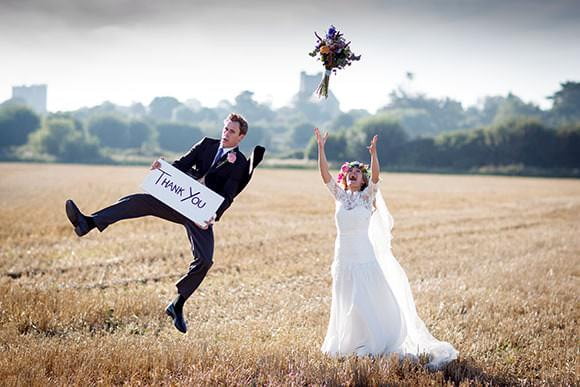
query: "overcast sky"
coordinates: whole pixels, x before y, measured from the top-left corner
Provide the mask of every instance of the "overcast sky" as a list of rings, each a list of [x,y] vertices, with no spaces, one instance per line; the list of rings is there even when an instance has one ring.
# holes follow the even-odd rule
[[[580,0],[435,0],[281,1],[121,0],[0,0],[0,101],[10,97],[12,85],[48,83],[49,110],[67,110],[98,104],[106,100],[125,105],[135,102],[149,103],[154,96],[171,95],[183,101],[194,97],[207,106],[214,106],[221,99],[231,100],[244,89],[253,90],[260,101],[270,101],[274,107],[286,105],[298,88],[300,70],[314,73],[321,70],[321,64],[307,55],[315,43],[313,31],[322,32],[332,23],[352,42],[351,47],[362,59],[332,78],[330,86],[340,101],[342,109],[363,108],[373,111],[388,102],[388,93],[403,83],[407,70],[416,74],[411,88],[435,97],[450,96],[468,105],[476,103],[479,97],[513,92],[527,101],[549,106],[545,97],[556,91],[563,80],[580,80]]]

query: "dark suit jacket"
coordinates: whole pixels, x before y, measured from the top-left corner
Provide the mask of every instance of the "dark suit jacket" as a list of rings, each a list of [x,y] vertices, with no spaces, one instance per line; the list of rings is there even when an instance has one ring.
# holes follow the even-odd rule
[[[216,222],[220,219],[225,210],[229,207],[240,190],[240,185],[248,171],[249,167],[246,157],[241,153],[237,147],[229,151],[236,153],[236,159],[234,163],[229,163],[226,153],[212,167],[211,165],[219,146],[220,140],[205,137],[199,142],[195,144],[187,153],[177,160],[173,162],[173,166],[196,179],[199,179],[205,175],[205,185],[210,189],[224,197],[224,201],[216,212]]]

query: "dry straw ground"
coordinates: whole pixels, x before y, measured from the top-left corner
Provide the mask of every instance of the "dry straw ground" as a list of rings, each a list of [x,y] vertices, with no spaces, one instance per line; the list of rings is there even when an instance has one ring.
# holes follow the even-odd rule
[[[578,287],[580,247],[580,180],[499,177],[383,174],[381,186],[395,218],[394,252],[408,273],[420,314],[435,336],[453,343],[461,353],[460,359],[435,374],[427,371],[419,364],[399,363],[391,357],[331,359],[319,353],[329,314],[331,261],[334,241],[333,203],[315,171],[262,170],[217,226],[215,264],[199,290],[185,307],[190,329],[186,336],[177,332],[162,311],[174,293],[174,281],[185,271],[191,256],[183,227],[152,218],[118,222],[104,233],[93,232],[80,240],[73,233],[63,212],[64,199],[72,196],[83,210],[90,212],[136,190],[146,170],[142,168],[0,164],[0,380],[3,385],[90,384],[358,384],[400,383],[411,384],[578,384]]]

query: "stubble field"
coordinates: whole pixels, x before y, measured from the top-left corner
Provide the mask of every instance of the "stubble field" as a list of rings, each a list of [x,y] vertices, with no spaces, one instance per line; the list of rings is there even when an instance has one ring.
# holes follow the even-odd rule
[[[577,384],[580,253],[580,185],[579,180],[412,174],[382,174],[381,188],[395,220],[393,252],[407,272],[420,315],[435,336],[451,343],[460,351],[460,358],[439,372],[429,372],[420,364],[398,361],[392,357],[332,359],[319,352],[328,320],[331,290],[330,268],[335,234],[332,200],[315,171],[258,170],[252,183],[215,227],[216,253],[210,274],[184,308],[190,332],[182,336],[162,311],[175,292],[174,282],[186,271],[191,255],[184,227],[151,217],[121,222],[101,233],[94,231],[82,238],[76,237],[64,213],[64,201],[70,197],[88,214],[136,190],[147,168],[56,165],[0,164],[0,385],[91,384],[271,384],[276,385],[333,384]]]

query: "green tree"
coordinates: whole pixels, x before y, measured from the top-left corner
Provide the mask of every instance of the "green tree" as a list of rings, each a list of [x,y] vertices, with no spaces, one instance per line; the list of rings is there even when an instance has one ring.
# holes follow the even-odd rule
[[[173,110],[172,121],[180,122],[185,123],[192,123],[196,122],[196,113],[186,106],[184,105],[180,105]]]
[[[396,118],[406,130],[409,129],[414,136],[427,134],[432,135],[446,131],[466,128],[466,115],[461,103],[448,97],[440,99],[436,98],[430,98],[423,94],[411,94],[401,89],[392,91],[389,95],[391,102],[380,110],[380,112],[394,112]],[[403,122],[403,117],[410,117],[407,122]],[[408,128],[405,124],[411,125]]]
[[[509,147],[514,156],[515,161],[528,166],[549,167],[555,156],[554,152],[556,148],[556,136],[553,130],[544,127],[540,121],[531,119],[520,119],[509,123],[510,129]]]
[[[453,133],[444,133],[436,137],[434,143],[436,147],[436,153],[437,157],[433,159],[433,166],[448,167],[464,169],[487,164],[486,162],[490,157],[490,148],[486,145],[485,134],[483,130],[479,129],[478,130],[451,132]]]
[[[580,123],[559,128],[556,132],[556,143],[557,141],[556,156],[554,162],[554,166],[568,168],[580,168]]]
[[[155,97],[149,105],[149,115],[154,119],[158,121],[168,121],[172,119],[174,109],[181,105],[181,104],[176,98],[167,96],[161,97]]]
[[[0,108],[0,146],[5,146],[22,145],[26,143],[29,135],[40,127],[40,118],[30,109],[21,105],[6,104]]]
[[[88,126],[89,132],[97,137],[103,146],[115,148],[125,148],[129,146],[130,137],[129,132],[129,126],[123,118],[117,114],[108,114],[104,113],[93,116],[89,119]]]
[[[249,127],[248,132],[239,146],[241,151],[245,153],[251,152],[256,145],[260,145],[269,148],[271,139],[269,129],[258,125],[253,125]]]
[[[142,103],[133,103],[129,108],[128,113],[133,117],[144,117],[147,113],[147,111],[145,107]]]
[[[353,158],[363,161],[369,159],[369,154],[367,148],[375,134],[379,137],[377,148],[378,154],[382,163],[389,164],[396,164],[402,154],[402,146],[408,141],[408,136],[399,123],[387,115],[383,114],[373,116],[358,120],[353,129],[347,132],[348,142],[348,155]]]
[[[399,122],[404,129],[406,133],[408,133],[410,137],[423,137],[436,135],[441,133],[441,128],[438,127],[436,122],[432,118],[432,117],[426,110],[422,109],[406,108],[408,109],[391,109],[382,114],[386,117],[388,117],[395,121]]]
[[[352,109],[345,113],[340,114],[331,121],[328,128],[330,132],[337,132],[343,130],[349,129],[360,119],[370,116],[369,112],[363,109]]]
[[[30,135],[29,142],[38,152],[50,154],[56,156],[58,160],[69,162],[97,162],[104,161],[103,157],[100,153],[98,140],[96,137],[88,135],[83,129],[76,129],[74,120],[66,118],[49,118],[45,122],[42,128]]]
[[[188,124],[166,122],[168,123],[162,123],[157,126],[158,138],[159,146],[163,149],[171,151],[185,151],[193,144],[200,140],[202,136],[202,131],[198,127],[187,125]]]
[[[140,147],[144,144],[149,142],[153,140],[156,134],[154,128],[147,123],[143,121],[137,120],[131,120],[128,125],[128,141],[127,146],[129,147],[136,148]]]
[[[216,122],[220,120],[220,118],[215,110],[210,108],[204,107],[197,112],[195,118],[200,121]],[[226,118],[224,116],[222,120]]]
[[[251,122],[262,120],[271,120],[273,116],[273,113],[269,106],[265,104],[261,104],[254,100],[254,92],[247,90],[245,90],[235,97],[235,104],[233,109],[243,115],[247,119]]]
[[[561,89],[548,98],[553,99],[553,105],[551,111],[550,110],[551,121],[559,125],[572,125],[580,122],[580,82],[566,82],[561,84]]]
[[[305,147],[313,136],[314,125],[309,123],[302,123],[292,128],[291,133],[291,142],[293,147],[301,148]]]
[[[435,148],[430,153],[427,148],[424,152],[433,154],[429,165],[465,169],[487,165],[505,165],[520,164],[531,166],[547,168],[555,166],[558,152],[558,144],[556,132],[543,126],[538,120],[526,118],[521,118],[503,122],[495,126],[473,130],[441,134],[435,138],[434,144]]]
[[[347,113],[342,113],[333,119],[329,126],[329,131],[336,132],[350,128],[354,125],[355,119],[356,118]]]
[[[347,137],[346,132],[343,131],[338,133],[329,135],[325,145],[325,151],[328,161],[343,162],[349,158],[347,151]],[[318,158],[318,151],[316,139],[312,136],[310,141],[307,146],[305,153],[307,158],[312,160]]]
[[[531,103],[525,103],[518,96],[509,93],[507,97],[500,103],[494,117],[493,122],[497,124],[502,122],[512,120],[519,117],[528,117],[541,118],[543,113],[539,107]]]
[[[75,116],[73,112],[64,112],[58,111],[60,112],[50,113],[47,116],[49,120],[59,119],[72,120],[74,124],[75,129],[78,130],[83,130],[84,127],[82,122],[76,117]]]
[[[434,166],[438,164],[437,150],[433,138],[417,138],[404,144],[403,149],[399,158],[399,164],[406,166],[418,166],[422,167],[427,166]]]
[[[487,96],[483,99],[483,103],[480,109],[475,109],[478,111],[479,119],[479,123],[473,126],[485,126],[489,125],[493,123],[496,117],[498,111],[500,107],[505,101],[506,97],[501,96],[497,95],[498,96]],[[478,122],[475,119],[474,122]]]

